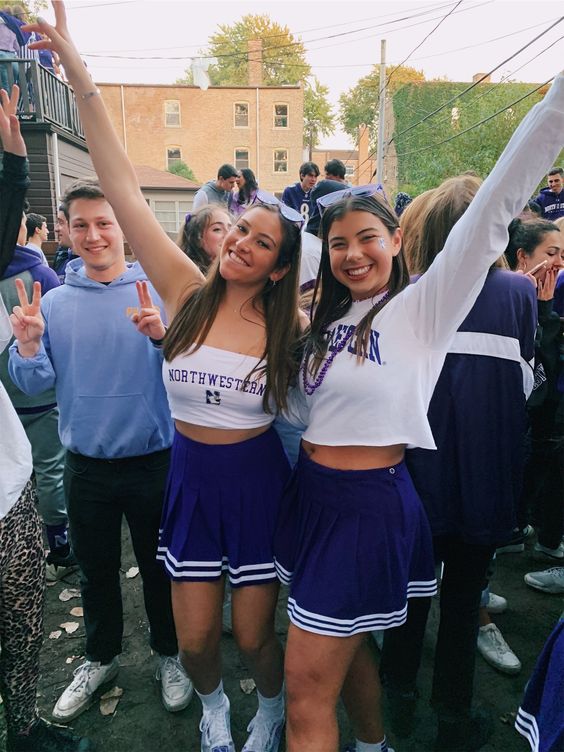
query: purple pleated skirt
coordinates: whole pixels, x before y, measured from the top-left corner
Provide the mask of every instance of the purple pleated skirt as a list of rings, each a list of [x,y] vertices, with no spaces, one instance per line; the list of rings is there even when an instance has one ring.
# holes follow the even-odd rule
[[[307,631],[330,636],[350,636],[358,633],[395,627],[405,622],[407,614],[407,599],[411,597],[429,597],[436,593],[432,539],[426,515],[404,463],[383,469],[343,471],[325,467],[311,460],[302,449],[298,463],[284,495],[275,538],[275,560],[279,579],[290,586],[288,609],[291,622]]]
[[[273,552],[273,538],[283,490],[290,474],[290,467],[277,433],[271,428],[264,433],[247,441],[226,445],[211,445],[195,442],[175,431],[157,555],[172,580],[202,582],[217,580],[227,571],[232,588],[277,581]]]

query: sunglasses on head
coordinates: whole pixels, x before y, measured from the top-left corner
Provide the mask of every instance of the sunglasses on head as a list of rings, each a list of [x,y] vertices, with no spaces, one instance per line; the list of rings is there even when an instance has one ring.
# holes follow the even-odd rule
[[[338,201],[353,196],[364,196],[368,197],[380,194],[388,204],[387,199],[383,186],[380,184],[367,184],[369,185],[357,186],[330,193],[318,198],[316,202],[322,216],[327,208]]]
[[[301,229],[304,223],[304,220],[301,214],[291,207],[283,203],[275,196],[261,189],[258,189],[252,203],[258,203],[269,206],[276,206],[283,217],[296,225]]]

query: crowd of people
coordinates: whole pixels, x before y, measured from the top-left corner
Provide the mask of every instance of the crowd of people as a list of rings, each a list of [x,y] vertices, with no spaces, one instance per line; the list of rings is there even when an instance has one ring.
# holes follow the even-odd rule
[[[398,193],[395,212],[380,185],[349,186],[341,162],[329,160],[322,181],[318,165],[306,161],[280,200],[260,188],[252,171],[226,164],[199,191],[174,243],[163,231],[142,195],[134,172],[68,31],[63,3],[55,3],[56,26],[40,21],[21,30],[37,36],[32,48],[58,55],[74,90],[97,178],[70,184],[58,207],[57,232],[61,246],[51,270],[40,256],[47,229],[44,216],[24,212],[27,177],[26,149],[15,114],[19,89],[1,93],[0,134],[4,151],[0,211],[0,421],[0,584],[0,682],[11,752],[88,752],[94,744],[39,718],[36,707],[45,581],[79,567],[86,636],[85,657],[51,712],[63,724],[82,714],[118,672],[123,635],[123,607],[119,581],[122,517],[126,519],[143,582],[144,603],[164,708],[179,712],[197,695],[201,703],[201,752],[234,752],[229,701],[222,682],[221,637],[227,605],[231,631],[257,688],[258,707],[242,752],[278,752],[284,734],[289,752],[337,752],[336,706],[341,697],[355,734],[351,752],[389,752],[380,703],[383,689],[394,739],[408,737],[415,729],[419,670],[429,609],[440,579],[440,621],[436,640],[431,703],[437,718],[436,752],[477,751],[493,734],[492,718],[473,702],[476,649],[501,672],[517,673],[521,664],[490,617],[508,604],[489,589],[497,555],[521,551],[534,532],[538,558],[564,565],[564,264],[562,168],[554,168],[564,133],[564,74],[523,120],[485,182],[468,172],[416,197]],[[547,638],[515,723],[535,751],[558,752],[564,742],[564,621]],[[545,593],[564,593],[563,565],[526,574],[526,584]],[[289,628],[284,650],[273,627],[281,582],[288,586]],[[45,563],[38,508],[50,546]],[[548,186],[529,204],[534,189],[548,172]],[[138,261],[125,262],[124,235]],[[372,638],[382,647],[379,667],[373,657]]]

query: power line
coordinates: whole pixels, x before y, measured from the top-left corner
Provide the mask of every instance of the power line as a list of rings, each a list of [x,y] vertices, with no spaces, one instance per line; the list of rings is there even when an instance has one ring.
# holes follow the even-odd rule
[[[395,156],[402,157],[419,153],[435,148],[453,140],[463,135],[488,122],[532,95],[550,83],[555,78],[556,74],[535,88],[491,115],[461,131],[439,142],[418,149],[400,153]]]
[[[372,20],[385,18],[393,16],[397,13],[395,12],[370,17],[352,20],[336,24],[332,24],[325,26],[315,27],[294,32],[290,32],[294,35],[324,30]],[[195,44],[193,45],[184,45],[176,47],[134,49],[126,50],[121,50],[122,53],[127,52],[169,51],[178,49],[201,48],[206,46],[203,44]],[[446,7],[454,3],[452,2],[432,5],[425,10],[407,17],[412,18],[428,14]],[[280,37],[287,37],[287,33],[279,33],[281,34],[269,35],[268,39]],[[113,52],[113,50],[97,50],[96,53]],[[394,23],[405,19],[401,17],[387,23]],[[121,0],[123,4],[133,0]],[[109,5],[116,4],[120,4],[120,1],[115,3],[106,3]],[[97,7],[95,6],[79,6],[82,7]],[[85,55],[90,53],[81,53]]]
[[[560,23],[564,20],[564,16],[562,16],[534,38],[509,57],[507,58],[490,71],[486,73],[461,92],[452,97],[436,109],[402,131],[393,135],[387,145],[388,148],[398,137],[407,133],[422,124],[473,89],[480,83],[504,65],[526,49]],[[363,164],[373,158],[375,151],[373,150],[363,162]]]
[[[501,80],[486,90],[478,94],[465,102],[465,106],[468,107],[468,105],[473,104],[497,89],[504,83],[508,81],[513,75],[542,55],[559,42],[564,39],[564,35],[562,35],[529,59],[515,69],[511,71],[501,78]],[[451,113],[445,113],[445,117],[438,120],[434,124],[430,125],[431,129],[435,130],[444,124],[448,122],[451,117]]]
[[[372,31],[394,23],[398,23],[404,20],[410,20],[417,16],[413,14],[403,18],[348,31],[319,37],[314,39],[298,41],[275,47],[276,51],[302,46],[317,42],[340,38],[365,31]],[[193,57],[187,55],[167,56],[125,55],[90,53],[80,52],[84,57],[125,60],[183,60]],[[203,59],[247,59],[248,51],[225,53],[215,55],[196,55]],[[436,16],[429,19],[385,32],[392,33],[423,24],[440,17]],[[484,1],[458,11],[458,13],[465,12],[487,4],[491,4],[494,0],[484,0]],[[305,53],[334,46],[335,44],[310,49],[304,48]],[[361,37],[351,41],[360,41]]]
[[[417,127],[425,122],[430,118],[437,114],[458,99],[466,94],[508,62],[514,58],[564,20],[564,16],[562,16],[547,28],[518,50],[482,76],[461,92],[452,97],[436,109],[426,115],[420,120],[401,131],[393,136],[389,143],[391,144],[394,140]]]

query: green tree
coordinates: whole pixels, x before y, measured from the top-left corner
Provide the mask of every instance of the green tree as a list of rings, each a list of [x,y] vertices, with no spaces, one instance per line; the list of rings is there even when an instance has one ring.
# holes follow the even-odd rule
[[[380,65],[376,64],[370,74],[360,79],[356,85],[340,96],[339,103],[339,121],[343,129],[352,139],[356,140],[358,129],[361,124],[366,124],[370,126],[372,131],[372,139],[375,143],[379,102],[380,80]],[[387,90],[392,95],[408,83],[425,80],[424,72],[408,66],[401,66],[397,68],[393,66],[386,66],[386,74],[389,79]]]
[[[314,147],[321,136],[329,135],[334,129],[334,119],[328,99],[328,88],[323,86],[314,76],[310,84],[311,68],[306,59],[304,46],[300,39],[292,34],[287,26],[283,26],[271,20],[267,14],[248,14],[232,25],[219,25],[219,30],[209,38],[208,49],[200,51],[201,55],[215,57],[217,62],[209,67],[208,74],[213,85],[246,85],[248,81],[248,41],[261,39],[262,43],[262,80],[264,85],[295,85],[302,82],[304,88],[304,143]],[[193,83],[192,75],[189,68],[177,83]]]
[[[398,160],[398,175],[399,189],[415,195],[438,185],[446,178],[471,169],[484,179],[491,170],[515,129],[532,106],[545,95],[547,87],[513,104],[535,88],[533,84],[519,83],[481,84],[468,94],[455,98],[469,84],[438,81],[434,81],[419,85],[408,85],[397,92],[393,99],[395,122],[394,142]],[[416,125],[424,114],[432,112],[446,102],[450,102],[445,109],[425,122]],[[499,111],[501,113],[481,126],[471,127]],[[438,143],[455,136],[446,143]]]
[[[334,118],[331,107],[327,98],[329,91],[328,87],[321,84],[316,77],[312,77],[312,83],[306,82],[304,90],[304,146],[309,147],[310,159],[312,151],[318,144],[321,136],[328,136],[334,131]]]
[[[197,182],[197,180],[192,170],[184,161],[179,161],[174,163],[168,168],[168,172],[179,176],[192,181]]]

